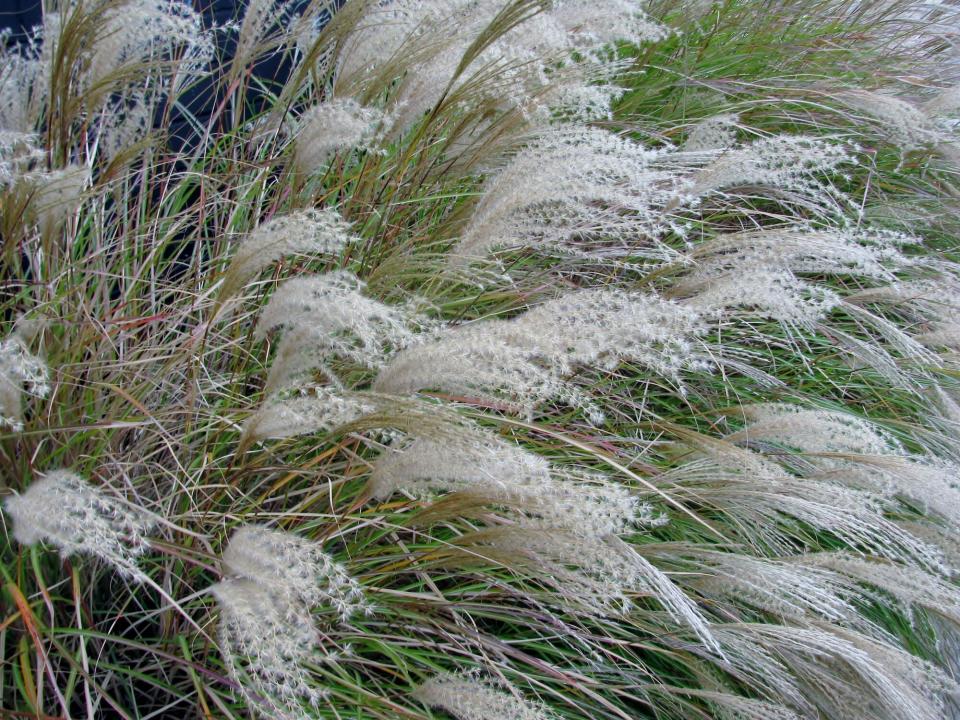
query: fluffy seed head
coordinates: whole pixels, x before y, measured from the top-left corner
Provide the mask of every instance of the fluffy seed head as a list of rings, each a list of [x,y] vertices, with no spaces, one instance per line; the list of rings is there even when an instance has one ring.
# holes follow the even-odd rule
[[[445,331],[435,341],[412,347],[398,354],[379,375],[374,387],[380,391],[404,394],[431,387],[457,393],[504,394],[530,412],[536,402],[553,397],[588,409],[595,419],[599,417],[595,408],[562,379],[575,368],[586,365],[610,369],[625,361],[635,362],[652,372],[678,382],[682,371],[708,369],[708,364],[696,350],[695,340],[703,328],[696,312],[652,295],[614,290],[598,289],[576,292],[542,304],[512,319],[479,322]]]
[[[552,720],[554,716],[538,704],[520,698],[515,690],[499,689],[489,682],[465,675],[442,674],[431,678],[416,689],[414,697],[430,707],[438,708],[450,713],[459,720],[488,720],[492,718],[499,720]]]
[[[323,168],[332,156],[338,152],[360,148],[373,149],[379,136],[388,130],[390,123],[383,111],[373,108],[364,107],[351,98],[338,98],[317,105],[305,112],[298,122],[299,128],[293,154],[293,163],[298,171],[305,174],[311,174]]]
[[[301,720],[306,717],[308,708],[316,709],[328,693],[314,684],[304,666],[308,661],[321,662],[323,657],[318,648],[317,637],[309,611],[306,607],[274,593],[260,581],[237,578],[224,580],[210,588],[220,607],[218,638],[220,649],[230,673],[249,703],[265,717],[280,720]]]
[[[14,539],[25,545],[44,540],[59,548],[64,557],[78,553],[93,555],[110,564],[122,574],[136,581],[142,581],[145,577],[136,564],[136,559],[148,546],[147,534],[153,523],[144,513],[121,502],[86,482],[72,471],[56,470],[33,482],[24,493],[7,498],[4,505],[6,513],[14,520]]]
[[[49,371],[42,359],[30,353],[24,340],[18,335],[14,334],[0,342],[0,429],[5,427],[19,432],[23,427],[22,396],[25,389],[30,396],[45,397],[50,391],[48,380]]]
[[[561,528],[577,534],[601,537],[624,532],[637,522],[656,523],[650,507],[639,503],[636,497],[626,488],[609,481],[602,475],[552,466],[539,456],[480,432],[470,432],[457,439],[437,440],[418,438],[400,450],[389,450],[375,461],[370,480],[374,497],[385,498],[400,488],[421,497],[437,491],[457,491],[478,496],[490,502],[507,504],[522,513],[520,523],[526,527]]]
[[[328,607],[336,611],[340,621],[345,622],[358,613],[365,613],[369,608],[360,585],[348,575],[344,568],[323,551],[321,544],[301,538],[295,534],[249,525],[240,528],[233,535],[222,556],[222,563],[226,575],[243,577],[268,588],[272,594],[312,607]]]
[[[296,254],[337,256],[355,239],[351,234],[349,225],[336,211],[310,209],[272,218],[258,227],[241,241],[225,274],[220,293],[221,298],[228,298],[269,265],[286,256]]]

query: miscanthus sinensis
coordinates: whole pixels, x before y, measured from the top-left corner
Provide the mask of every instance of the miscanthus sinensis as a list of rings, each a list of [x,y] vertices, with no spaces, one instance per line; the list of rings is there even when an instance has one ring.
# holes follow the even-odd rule
[[[141,72],[146,63],[163,59],[176,51],[180,53],[179,73],[200,68],[211,55],[213,47],[210,34],[204,28],[200,14],[188,6],[167,0],[128,0],[118,4],[102,3],[94,41],[87,54],[81,81],[85,87],[99,94],[112,85],[111,76]],[[186,81],[182,75],[178,79]]]
[[[621,0],[604,0],[586,7],[574,2],[557,2],[543,6],[520,2],[509,8],[493,0],[423,3],[402,1],[383,5],[370,3],[350,34],[336,69],[335,92],[339,97],[376,95],[376,88],[389,89],[388,109],[394,117],[396,130],[400,132],[447,98],[456,98],[462,106],[489,102],[505,111],[518,110],[540,123],[549,121],[548,107],[559,107],[582,118],[608,115],[611,101],[620,92],[612,86],[612,46],[616,41],[640,43],[664,38],[670,31],[647,18],[640,8]],[[450,26],[459,28],[457,33],[443,32]],[[470,93],[459,92],[469,86]],[[407,70],[416,64],[415,73]]]
[[[942,273],[935,277],[900,282],[877,288],[863,290],[848,297],[846,301],[856,306],[878,308],[883,312],[906,318],[912,322],[912,337],[922,345],[935,349],[960,350],[960,324],[956,320],[956,312],[960,305],[960,286],[955,273]]]
[[[310,108],[297,120],[293,156],[294,167],[301,173],[308,175],[324,168],[332,156],[339,152],[361,149],[375,149],[383,134],[390,129],[392,120],[382,110],[363,106],[351,98],[336,98],[318,104]]]
[[[920,565],[939,571],[943,569],[943,554],[936,544],[912,533],[884,516],[890,507],[885,498],[888,493],[819,476],[812,465],[806,465],[807,473],[801,476],[784,467],[758,453],[725,443],[703,442],[691,438],[690,447],[707,457],[679,466],[662,480],[675,483],[680,497],[688,497],[733,522],[726,525],[728,533],[762,554],[772,551],[782,555],[793,555],[798,547],[807,547],[810,540],[800,528],[808,525],[851,546],[878,556]],[[777,449],[771,457],[788,462],[796,458]]]
[[[219,605],[218,643],[231,676],[252,708],[265,717],[283,720],[300,720],[317,709],[329,692],[311,680],[306,664],[323,662],[324,657],[319,647],[318,636],[307,607],[275,593],[260,580],[237,578],[224,580],[210,588]]]
[[[855,159],[850,150],[837,143],[814,138],[774,136],[709,152],[682,152],[670,147],[650,149],[635,141],[598,128],[566,127],[542,134],[514,157],[486,183],[484,195],[459,237],[451,256],[451,264],[480,260],[497,247],[529,246],[544,252],[561,252],[595,258],[626,256],[660,259],[673,257],[673,251],[659,240],[670,231],[684,237],[687,232],[687,218],[700,204],[736,197],[735,190],[757,186],[771,189],[785,200],[808,208],[821,215],[834,216],[849,201],[826,180]]]
[[[724,114],[707,118],[695,124],[689,131],[686,138],[681,147],[684,152],[702,152],[721,151],[733,147],[737,141],[737,126],[739,119],[738,115]]]
[[[220,608],[219,642],[230,672],[251,704],[267,717],[302,718],[311,706],[315,710],[329,692],[310,678],[309,665],[333,661],[337,654],[321,647],[314,611],[332,611],[338,622],[344,623],[358,613],[373,612],[360,585],[315,542],[290,533],[248,524],[235,531],[223,553],[221,563],[225,579],[211,588]]]
[[[917,567],[875,559],[867,559],[847,552],[809,554],[798,561],[808,568],[826,569],[862,585],[861,594],[879,601],[883,593],[893,597],[901,604],[908,617],[917,621],[917,611],[923,607],[950,618],[956,622],[960,617],[960,593],[951,581]]]
[[[714,630],[732,664],[741,665],[743,672],[767,674],[767,683],[781,685],[774,690],[780,696],[793,695],[798,710],[808,715],[820,710],[833,716],[862,720],[879,717],[913,720],[940,717],[943,709],[943,693],[954,685],[941,670],[882,639],[877,639],[840,627],[796,626],[759,623],[734,623],[715,626]],[[817,693],[810,693],[796,678],[816,684]]]
[[[0,190],[7,189],[35,163],[43,158],[43,153],[37,145],[38,138],[35,134],[6,129],[7,125],[0,118]]]
[[[763,188],[765,193],[776,196],[822,216],[835,216],[850,203],[843,194],[826,181],[826,177],[855,162],[855,157],[851,149],[839,143],[813,137],[777,135],[762,138],[724,150],[693,177],[689,195],[699,199],[712,194],[727,195],[733,190],[754,187]],[[680,204],[683,198],[678,198],[675,203]]]
[[[484,193],[451,254],[451,262],[462,263],[481,259],[498,246],[531,246],[545,251],[558,250],[581,254],[621,249],[627,239],[646,238],[647,242],[630,242],[630,255],[649,254],[659,258],[671,253],[656,240],[672,226],[663,209],[686,188],[684,176],[665,162],[665,151],[652,149],[600,128],[560,128],[542,135],[516,155],[485,184]],[[604,241],[600,247],[590,248],[594,237]]]
[[[15,332],[0,342],[0,429],[8,428],[15,431],[23,430],[23,397],[25,393],[29,396],[41,398],[47,396],[50,390],[48,366],[41,358],[31,353],[24,337],[19,332]]]
[[[662,571],[635,548],[615,537],[584,536],[569,531],[520,528],[503,528],[469,536],[465,542],[482,556],[484,546],[512,553],[527,560],[523,563],[554,588],[558,595],[573,606],[603,616],[629,614],[638,598],[647,597],[655,599],[673,621],[690,630],[699,643],[713,651],[719,648],[711,633],[709,621],[689,596]]]
[[[718,236],[696,246],[688,255],[692,269],[670,287],[671,297],[691,295],[687,303],[706,312],[721,315],[734,311],[766,316],[787,325],[800,325],[811,329],[841,302],[841,294],[819,279],[826,275],[841,276],[882,283],[895,281],[895,272],[912,264],[899,249],[904,245],[917,243],[918,239],[897,233],[789,228]],[[742,267],[751,267],[750,277],[742,277]]]
[[[85,166],[72,165],[50,172],[32,173],[23,177],[25,189],[30,195],[30,213],[35,218],[42,236],[52,238],[77,210],[82,200],[82,194],[90,181],[90,170]]]
[[[320,275],[304,275],[287,280],[271,297],[260,315],[255,335],[262,338],[276,331],[284,332],[267,381],[267,391],[283,387],[298,379],[313,367],[326,367],[327,361],[339,357],[370,368],[380,368],[391,354],[412,342],[415,313],[404,313],[403,308],[387,305],[365,295],[365,284],[347,271],[335,271]],[[330,369],[326,369],[327,376],[335,377]]]
[[[232,535],[221,560],[225,575],[242,577],[269,588],[271,593],[312,608],[325,607],[333,609],[341,622],[347,622],[354,614],[368,612],[371,608],[364,596],[361,586],[336,562],[324,551],[320,543],[304,539],[294,534],[270,529],[260,526],[247,525],[240,528]]]
[[[763,612],[796,622],[818,619],[871,629],[868,623],[860,618],[853,601],[861,598],[854,581],[825,567],[803,564],[804,557],[777,559],[756,557],[736,552],[721,552],[689,544],[665,544],[663,549],[647,545],[645,552],[655,554],[656,558],[681,571],[679,583],[710,599],[719,606],[746,603]]]
[[[627,531],[636,523],[654,523],[652,508],[639,502],[635,494],[598,473],[553,466],[540,456],[481,432],[464,432],[460,438],[446,437],[441,439],[417,438],[398,449],[386,450],[374,463],[370,478],[372,494],[382,499],[401,489],[420,497],[440,491],[454,491],[513,508],[521,513],[520,524],[529,527],[566,529],[576,534],[603,536]]]
[[[509,320],[488,320],[452,328],[439,334],[435,340],[413,346],[397,354],[379,374],[373,386],[377,391],[401,394],[434,389],[492,397],[504,396],[530,414],[537,403],[552,398],[587,408],[595,419],[601,417],[600,410],[565,378],[582,365],[612,370],[622,362],[631,362],[680,384],[683,371],[709,369],[709,364],[698,348],[697,339],[704,329],[697,313],[654,295],[613,289],[592,289],[571,293],[543,303]]]
[[[169,0],[100,0],[96,2],[65,4],[58,11],[45,13],[42,25],[34,29],[30,43],[8,43],[1,52],[4,70],[0,74],[0,129],[31,133],[47,121],[47,116],[59,116],[51,133],[60,142],[74,146],[66,158],[99,155],[106,163],[147,134],[164,99],[175,98],[205,70],[212,55],[214,29],[205,28],[198,13],[189,6]],[[68,136],[71,124],[81,120],[87,129],[83,144]]]
[[[334,259],[355,240],[348,224],[336,210],[323,210],[309,209],[276,216],[259,225],[240,241],[224,274],[219,296],[225,300],[237,292],[247,283],[272,264],[290,255],[321,256]]]
[[[951,102],[949,93],[942,94],[925,104],[917,104],[893,95],[859,89],[848,89],[839,94],[839,99],[854,110],[864,113],[886,139],[904,154],[917,151],[942,150],[949,156],[956,156],[956,141],[949,123],[944,121],[943,115],[951,113]]]
[[[154,523],[148,515],[135,506],[123,502],[91,484],[69,470],[55,470],[36,480],[21,494],[9,496],[5,501],[4,510],[14,521],[13,535],[18,542],[27,545],[43,540],[57,547],[64,557],[78,553],[96,556],[131,580],[140,582],[146,577],[137,564],[137,558],[149,545],[147,535]]]
[[[742,407],[741,411],[749,423],[744,429],[727,436],[727,440],[750,444],[761,443],[775,443],[811,454],[847,454],[880,455],[905,452],[899,442],[888,433],[866,420],[851,413],[811,408],[783,403],[769,403]]]
[[[340,426],[348,424],[377,409],[375,402],[362,394],[342,392],[330,387],[307,387],[298,392],[292,392],[267,399],[256,413],[246,421],[243,431],[243,440],[255,442],[266,439],[277,439],[312,433],[328,432]]]
[[[444,674],[432,677],[415,689],[413,696],[427,706],[444,710],[459,720],[484,720],[493,717],[503,720],[551,720],[556,717],[539,704],[523,699],[515,688],[497,686],[493,682],[466,675]]]

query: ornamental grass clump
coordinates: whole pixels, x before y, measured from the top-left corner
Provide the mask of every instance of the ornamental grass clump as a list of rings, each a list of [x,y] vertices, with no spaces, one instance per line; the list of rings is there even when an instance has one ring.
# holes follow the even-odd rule
[[[168,0],[53,3],[27,42],[0,51],[0,598],[0,707],[13,716],[343,720],[625,720],[930,720],[960,713],[956,640],[960,631],[960,416],[957,221],[957,6],[914,1],[672,2],[513,0],[250,3],[243,17],[222,26]]]

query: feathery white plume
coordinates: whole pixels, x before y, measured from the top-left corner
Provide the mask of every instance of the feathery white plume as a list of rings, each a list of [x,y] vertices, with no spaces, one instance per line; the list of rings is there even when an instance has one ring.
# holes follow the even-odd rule
[[[950,618],[960,624],[960,590],[955,585],[919,568],[904,564],[860,557],[847,553],[821,553],[805,555],[800,561],[811,568],[827,568],[857,581],[874,586],[894,597],[912,615],[915,606],[925,607]]]
[[[120,70],[130,70],[149,60],[157,60],[179,49],[185,65],[200,67],[212,52],[212,42],[209,34],[204,32],[201,16],[191,6],[171,0],[128,0],[121,4],[101,11],[96,41],[88,51],[88,62],[83,80],[84,87],[104,90],[101,84]],[[181,75],[188,68],[180,67]]]
[[[37,145],[38,137],[34,134],[2,129],[2,116],[0,116],[0,189],[11,186],[28,170],[31,163],[43,159],[44,153]],[[2,86],[0,86],[0,97],[2,97]]]
[[[298,379],[305,369],[324,366],[325,361],[333,356],[339,356],[368,367],[380,367],[390,353],[407,345],[413,338],[410,328],[413,321],[398,308],[389,306],[364,295],[365,284],[349,272],[336,271],[325,274],[295,277],[285,282],[271,297],[262,312],[256,328],[256,336],[262,338],[273,331],[283,328],[285,332],[267,382],[268,392],[285,386]]]
[[[558,593],[572,603],[598,613],[628,612],[633,605],[632,595],[650,596],[656,599],[674,621],[688,626],[705,646],[716,649],[718,645],[712,636],[709,623],[691,599],[671,579],[631,546],[615,537],[602,538],[581,536],[571,532],[518,529],[512,530],[499,529],[480,537],[481,544],[528,557],[534,568],[553,585]]]
[[[272,218],[255,229],[241,241],[225,273],[220,293],[222,298],[227,298],[267,267],[285,256],[295,254],[336,256],[356,238],[350,232],[350,226],[335,210],[319,210],[311,209],[298,211]]]
[[[860,89],[848,89],[838,96],[852,108],[865,112],[879,124],[890,140],[904,153],[929,148],[945,139],[944,135],[937,127],[928,114],[913,104],[894,96]]]
[[[330,607],[336,611],[341,622],[347,622],[354,614],[367,612],[370,607],[365,598],[361,586],[347,573],[343,567],[324,552],[320,543],[304,539],[294,534],[247,524],[235,531],[222,555],[222,564],[226,575],[242,577],[268,588],[271,593],[311,607]]]
[[[555,717],[541,706],[518,697],[513,689],[500,689],[489,682],[465,675],[442,674],[432,677],[421,685],[414,691],[413,696],[428,706],[441,709],[450,713],[459,720],[489,720],[494,717],[498,720],[551,720]]]
[[[310,174],[322,169],[335,153],[356,148],[373,149],[378,136],[389,129],[389,119],[382,110],[362,106],[351,98],[338,98],[321,103],[309,109],[299,118],[297,134],[292,158],[295,168],[303,174]]]
[[[701,319],[693,311],[652,295],[605,289],[577,291],[547,302],[509,320],[488,320],[447,330],[434,341],[402,350],[380,373],[374,386],[379,391],[401,394],[432,388],[458,393],[503,394],[530,413],[535,403],[552,397],[586,409],[597,419],[597,410],[562,379],[576,367],[585,366],[613,369],[621,362],[632,361],[657,374],[679,383],[681,371],[709,369],[708,364],[693,342],[702,331]]]
[[[227,668],[251,706],[268,718],[279,720],[303,720],[307,715],[307,708],[317,708],[329,691],[312,683],[304,665],[310,662],[322,662],[324,658],[318,646],[317,635],[308,608],[274,593],[264,582],[243,578],[226,579],[210,588],[220,607],[218,640]]]
[[[727,114],[707,118],[694,125],[688,133],[687,138],[681,147],[683,152],[701,152],[726,150],[736,144],[736,131],[739,120],[738,115]]]
[[[45,237],[52,237],[78,208],[82,199],[82,193],[90,180],[90,170],[85,166],[72,165],[55,171],[31,174],[23,178],[32,188],[31,207],[37,218],[41,234]]]
[[[459,440],[418,438],[400,450],[388,450],[374,462],[370,480],[374,496],[383,499],[399,488],[418,495],[444,490],[464,492],[513,507],[524,513],[520,523],[526,527],[564,528],[576,534],[602,536],[624,532],[637,522],[655,523],[650,507],[641,504],[628,489],[609,481],[603,475],[553,466],[541,457],[479,431],[464,434]]]
[[[22,397],[24,392],[35,397],[45,397],[50,391],[48,379],[49,371],[42,359],[32,354],[21,336],[16,333],[0,341],[0,429],[7,428],[17,431],[23,430],[23,419]]]
[[[792,197],[809,204],[813,209],[834,211],[841,197],[837,191],[822,182],[819,176],[836,171],[840,166],[854,162],[851,154],[840,145],[811,137],[778,135],[728,150],[696,174],[688,194],[702,196],[739,187],[760,186],[787,197]]]
[[[874,720],[880,717],[896,720],[927,720],[941,716],[943,692],[953,684],[935,667],[904,651],[858,633],[833,626],[796,627],[772,624],[741,623],[716,626],[715,631],[725,651],[729,648],[770,677],[775,677],[787,669],[799,679],[805,689],[799,707],[815,703],[820,712],[807,710],[807,715],[849,718],[853,720]]]
[[[149,545],[146,535],[153,524],[146,514],[106,494],[101,490],[87,483],[79,475],[67,470],[56,470],[33,482],[24,493],[8,497],[4,503],[5,510],[14,522],[14,539],[25,545],[44,540],[58,547],[63,557],[78,553],[96,556],[111,565],[124,575],[138,582],[145,578],[135,560]]]
[[[841,275],[888,282],[895,278],[893,272],[911,264],[899,249],[918,240],[899,233],[851,231],[847,230],[821,231],[797,229],[775,229],[718,236],[698,246],[688,254],[693,269],[674,284],[670,291],[672,297],[690,296],[684,303],[706,312],[722,315],[736,308],[773,319],[789,327],[794,325],[812,329],[835,307],[841,303],[840,295],[833,288],[801,276]],[[917,346],[899,330],[896,340],[911,345],[911,351]],[[868,318],[876,324],[880,319]]]
[[[497,246],[527,246],[589,255],[591,238],[604,241],[597,251],[611,252],[611,241],[619,241],[621,254],[648,255],[661,258],[671,253],[655,240],[671,226],[663,208],[686,189],[682,175],[664,163],[665,151],[647,149],[631,140],[596,128],[573,128],[548,132],[517,154],[505,168],[486,183],[484,195],[451,254],[451,263],[462,263],[481,259]],[[636,238],[648,238],[648,244],[640,246]]]
[[[377,407],[360,393],[339,393],[334,389],[323,387],[314,387],[301,394],[284,397],[272,397],[244,424],[243,437],[248,441],[254,442],[269,439],[279,439],[320,432],[328,432],[374,411]]]
[[[741,442],[770,442],[794,448],[805,453],[879,455],[906,454],[899,442],[874,424],[853,414],[781,403],[766,403],[742,407],[743,416],[751,423],[740,431],[727,436],[727,440]]]

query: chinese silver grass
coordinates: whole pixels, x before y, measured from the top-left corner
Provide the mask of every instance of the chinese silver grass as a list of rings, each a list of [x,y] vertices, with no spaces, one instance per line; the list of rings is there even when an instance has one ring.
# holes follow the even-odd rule
[[[461,440],[417,438],[400,449],[386,451],[374,462],[370,479],[372,495],[383,500],[399,489],[421,496],[440,491],[456,491],[513,507],[522,512],[520,524],[527,527],[560,528],[577,534],[599,536],[627,532],[636,522],[654,523],[650,507],[640,503],[631,491],[606,479],[603,475],[553,466],[540,456],[481,432],[464,433]]]
[[[647,294],[610,289],[594,289],[575,292],[541,304],[509,320],[489,320],[452,328],[440,334],[436,340],[403,350],[381,371],[373,387],[379,391],[401,394],[434,388],[456,393],[478,393],[495,397],[501,393],[530,413],[537,402],[551,398],[588,408],[596,419],[599,415],[563,378],[581,365],[613,370],[621,362],[632,361],[656,374],[678,382],[682,371],[709,369],[709,364],[696,348],[695,339],[703,331],[699,315],[675,303]]]
[[[847,302],[855,306],[878,305],[904,313],[909,319],[922,324],[912,338],[922,345],[933,348],[945,348],[956,351],[960,346],[955,313],[960,307],[960,289],[953,274],[942,274],[938,277],[899,282],[884,287],[863,290],[846,298]]]
[[[169,58],[178,49],[184,61],[181,66],[181,73],[188,74],[189,68],[199,69],[210,55],[213,47],[209,34],[203,30],[201,17],[193,8],[171,0],[125,0],[119,3],[100,2],[92,12],[99,12],[95,40],[88,50],[84,74],[81,81],[91,104],[97,105],[96,98],[105,96],[125,74],[132,79],[144,73],[145,63]]]
[[[33,91],[35,84],[42,75],[43,69],[39,59],[20,49],[10,49],[5,41],[4,48],[0,49],[0,131],[7,133],[29,134],[35,131],[35,117],[31,111]]]
[[[443,438],[457,438],[463,433],[463,422],[460,415],[442,405],[422,399],[364,391],[352,391],[333,387],[309,386],[296,391],[285,391],[266,398],[259,410],[248,418],[243,427],[241,446],[246,447],[249,443],[272,439],[290,438],[309,434],[326,433],[348,426],[352,429],[379,430],[391,428],[406,432],[430,433]]]
[[[552,585],[557,593],[575,606],[604,615],[630,612],[636,596],[648,596],[656,599],[673,621],[689,628],[704,646],[713,650],[718,649],[708,621],[690,597],[665,574],[633,547],[613,536],[603,538],[582,536],[571,532],[518,529],[499,529],[470,538],[480,554],[484,545],[526,557],[540,576]]]
[[[296,394],[275,396],[267,399],[258,411],[244,423],[241,445],[268,439],[281,439],[305,434],[329,432],[334,429],[352,422],[375,410],[376,406],[361,394],[341,392],[329,387],[313,387]]]
[[[912,618],[917,607],[922,607],[960,624],[960,589],[954,584],[920,568],[900,563],[860,557],[850,553],[837,552],[805,555],[800,561],[810,568],[825,568],[836,573],[840,573],[854,581],[875,587],[887,593],[903,606],[904,611]]]
[[[664,691],[683,697],[701,698],[709,702],[719,720],[802,720],[803,716],[791,709],[776,703],[753,699],[738,695],[714,691],[689,688],[669,688]]]
[[[329,692],[313,683],[305,665],[324,661],[310,613],[306,607],[275,593],[260,581],[232,577],[214,585],[211,590],[220,608],[218,643],[231,676],[253,709],[265,717],[280,720],[302,720],[310,709],[316,710]]]
[[[921,106],[923,110],[928,116],[936,118],[941,117],[948,117],[955,114],[960,108],[960,84],[942,90]]]
[[[772,463],[764,466],[772,470],[756,472],[757,464],[741,465],[732,453],[682,465],[662,478],[675,484],[675,493],[680,500],[688,499],[728,518],[727,530],[761,554],[772,551],[782,555],[794,555],[798,545],[807,546],[810,540],[803,528],[809,526],[840,539],[846,545],[877,556],[920,565],[941,572],[943,568],[943,555],[935,545],[905,529],[884,516],[887,506],[883,494],[811,478],[793,476]]]
[[[766,403],[742,407],[741,411],[749,423],[745,428],[727,436],[728,441],[749,443],[766,442],[788,446],[809,454],[849,454],[872,455],[905,454],[902,446],[896,439],[869,421],[850,413],[806,407],[784,403]],[[828,459],[817,459],[821,464],[830,464]]]
[[[33,397],[46,397],[50,391],[48,366],[41,358],[31,353],[24,338],[20,333],[16,332],[0,342],[0,430],[8,428],[14,431],[22,431],[24,420],[22,402],[24,392]]]
[[[382,110],[362,106],[351,98],[335,98],[311,107],[298,119],[292,158],[293,164],[298,172],[309,175],[323,169],[333,155],[339,152],[362,148],[373,150],[377,144],[379,136],[389,128],[391,121]]]
[[[512,688],[501,689],[490,682],[463,674],[457,675],[447,673],[432,677],[415,689],[413,697],[430,707],[444,710],[460,720],[487,720],[492,717],[501,720],[550,720],[556,717],[542,706],[524,699]]]
[[[680,582],[717,603],[733,607],[747,604],[779,619],[799,621],[814,618],[845,624],[864,624],[852,602],[858,595],[852,582],[827,565],[808,565],[804,561],[807,556],[780,559],[755,557],[739,552],[721,552],[686,544],[676,547],[666,544],[662,550],[645,546],[644,551],[664,560],[676,559],[677,566],[690,574]]]
[[[611,48],[616,41],[641,43],[664,38],[669,31],[649,19],[637,6],[622,0],[605,0],[585,6],[568,2],[544,4],[527,2],[509,4],[488,0],[452,3],[426,2],[394,2],[386,6],[370,3],[368,14],[360,19],[347,41],[338,66],[337,95],[369,96],[377,86],[392,87],[389,109],[396,119],[396,131],[403,131],[447,97],[458,97],[461,105],[492,101],[504,111],[518,110],[530,117],[547,118],[546,108],[553,104],[582,117],[606,116],[618,91],[610,87],[615,67],[619,67]],[[455,35],[443,31],[449,26],[458,27]]]
[[[273,0],[252,0],[245,5],[245,10],[237,34],[237,40],[232,62],[232,74],[237,77],[264,50],[263,46],[269,32],[282,6]]]
[[[709,315],[724,317],[739,315],[766,317],[777,321],[789,331],[794,327],[812,329],[840,303],[840,296],[830,288],[811,284],[787,269],[761,266],[744,275],[742,266],[704,271],[700,267],[691,275],[684,278],[671,289],[671,294],[680,293],[688,296],[683,300],[683,304]]]
[[[220,292],[221,300],[228,299],[267,267],[286,256],[295,254],[337,256],[356,239],[350,232],[350,226],[336,211],[309,209],[273,217],[256,228],[241,240],[224,275]]]
[[[943,704],[942,693],[953,685],[942,671],[903,650],[836,625],[796,627],[783,625],[752,623],[741,623],[715,626],[716,637],[725,649],[732,644],[751,663],[757,663],[753,671],[781,675],[785,669],[795,677],[796,687],[803,692],[803,703],[798,709],[814,704],[825,716],[861,720],[883,718],[893,720],[922,720],[941,716]]]
[[[157,101],[149,92],[137,91],[115,99],[107,107],[100,117],[100,129],[98,141],[98,153],[108,163],[119,157],[125,151],[131,150],[134,145],[145,140],[153,125],[154,117]]]
[[[286,281],[271,297],[261,313],[255,332],[256,337],[263,338],[280,329],[285,332],[267,380],[267,392],[284,387],[297,380],[314,365],[322,367],[327,360],[336,357],[347,358],[356,363],[371,368],[381,367],[391,353],[409,344],[413,338],[414,318],[401,310],[368,297],[364,294],[365,284],[347,271],[336,271],[320,275],[299,276]]]
[[[44,155],[37,145],[38,137],[32,133],[26,133],[4,129],[0,129],[0,189],[4,189],[14,185],[23,174],[28,171],[31,164],[43,159]]]
[[[14,521],[13,537],[22,544],[27,545],[43,540],[57,547],[64,557],[75,554],[87,554],[97,557],[131,580],[141,583],[146,577],[137,565],[137,558],[149,545],[147,535],[153,524],[152,520],[142,511],[108,495],[69,470],[55,470],[36,480],[22,494],[9,496],[4,502],[4,510]]]
[[[783,270],[787,270],[800,275],[843,275],[881,282],[892,282],[895,278],[894,272],[912,264],[899,249],[905,245],[918,244],[919,239],[902,234],[882,231],[820,230],[796,227],[719,235],[695,247],[688,255],[696,268],[692,276],[693,281],[708,281],[713,278],[744,267]]]
[[[740,118],[736,115],[724,114],[707,118],[695,124],[689,131],[686,139],[680,149],[685,152],[703,152],[727,150],[735,145],[737,141],[736,131]]]
[[[717,193],[724,194],[735,188],[761,186],[768,192],[805,206],[822,215],[836,215],[847,203],[846,199],[836,190],[822,180],[823,175],[837,172],[843,166],[853,163],[855,159],[849,150],[840,144],[817,138],[801,136],[775,135],[728,149],[695,175],[687,192],[690,196],[701,197]],[[673,202],[677,206],[686,200],[678,197]]]
[[[628,255],[670,256],[670,251],[657,242],[657,238],[673,226],[663,210],[686,187],[683,175],[664,162],[665,151],[649,149],[631,140],[598,128],[562,128],[544,134],[518,153],[501,171],[486,182],[483,196],[460,235],[459,241],[449,256],[452,264],[481,260],[497,246],[522,246],[589,254],[591,238],[629,243]],[[638,237],[645,238],[642,246],[635,243]]]
[[[947,460],[924,456],[904,457],[884,456],[846,456],[842,462],[831,462],[832,469],[820,475],[827,480],[866,488],[878,494],[905,498],[928,514],[942,518],[951,524],[960,522],[960,466]]]
[[[336,612],[341,622],[346,622],[356,614],[368,612],[371,608],[359,583],[350,576],[343,567],[323,551],[321,543],[304,539],[292,533],[273,530],[262,526],[246,525],[235,531],[222,555],[224,574],[230,577],[242,577],[268,589],[273,594],[284,598],[291,603],[301,603],[311,608],[328,606]]]
[[[842,92],[839,97],[844,103],[857,110],[864,112],[880,124],[890,140],[904,153],[917,150],[928,149],[944,139],[943,133],[923,110],[912,103],[891,95],[859,89],[849,89]]]
[[[54,236],[77,210],[82,200],[82,194],[90,181],[90,170],[85,166],[72,165],[62,169],[29,175],[24,178],[31,190],[31,208],[36,218],[43,237],[50,238]]]

